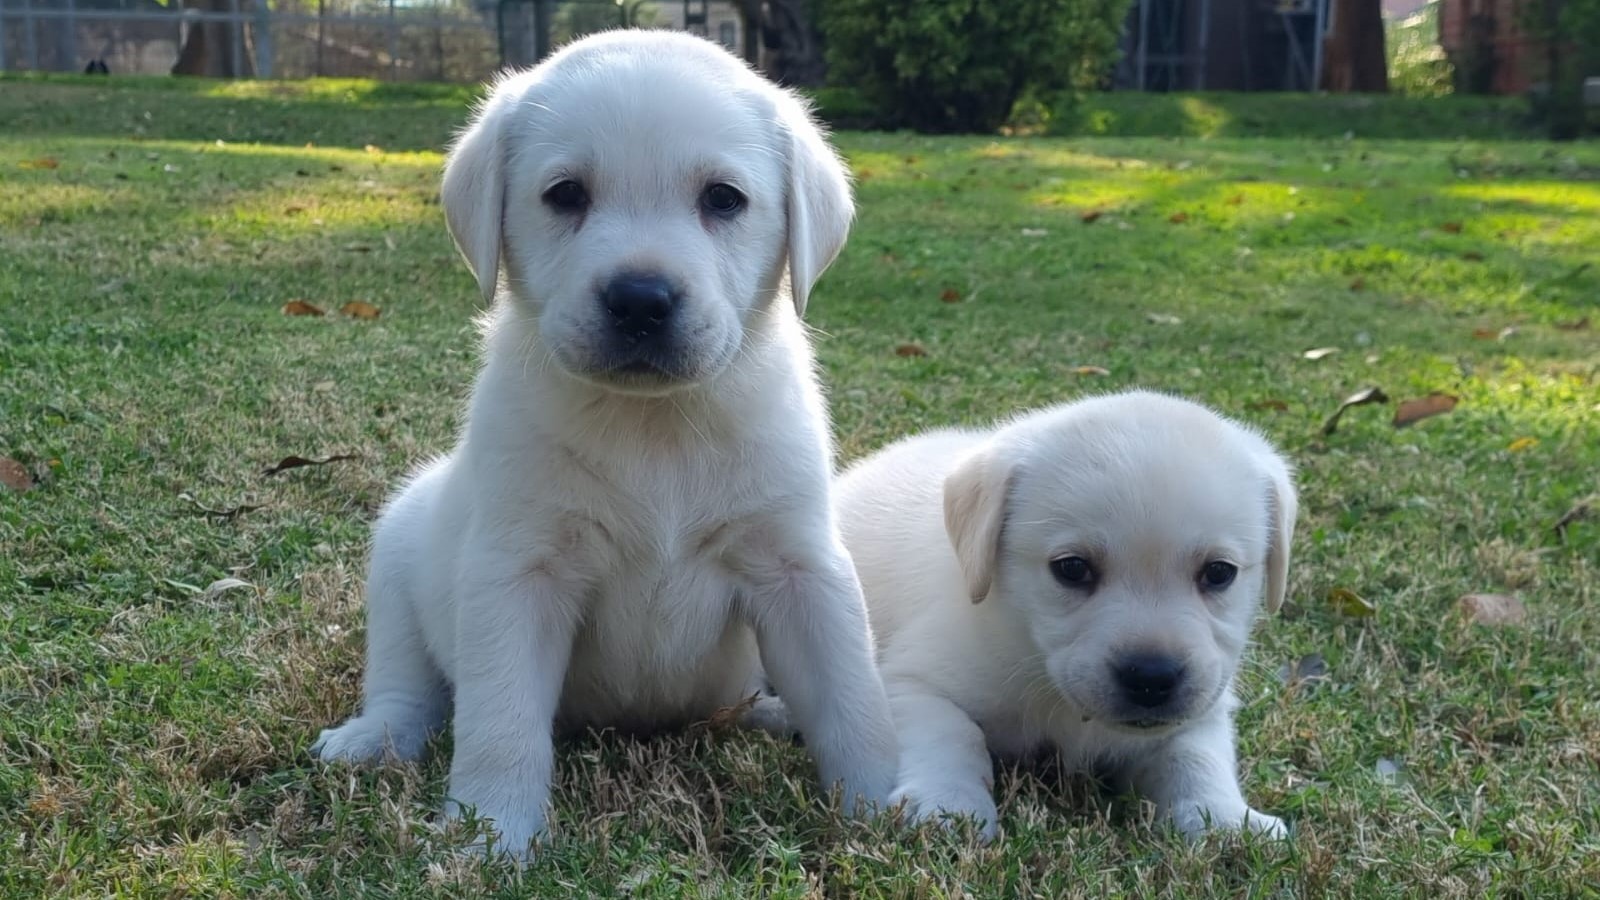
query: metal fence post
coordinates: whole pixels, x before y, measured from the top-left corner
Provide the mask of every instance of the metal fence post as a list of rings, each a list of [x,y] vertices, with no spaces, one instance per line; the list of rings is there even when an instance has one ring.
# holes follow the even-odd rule
[[[240,0],[229,0],[230,12],[229,31],[231,40],[232,58],[232,63],[230,67],[235,77],[241,77],[246,64],[243,43],[243,37],[244,19],[241,13]]]
[[[390,80],[396,80],[398,56],[398,28],[396,18],[395,0],[388,0],[388,23],[387,28]]]
[[[0,72],[4,72],[7,68],[6,49],[6,33],[4,9],[4,0],[0,0]]]
[[[39,64],[36,29],[36,20],[33,15],[32,0],[23,0],[22,8],[23,12],[24,37],[28,68],[35,71],[39,69]]]
[[[259,78],[273,78],[273,53],[272,18],[265,0],[255,0],[255,25],[256,29],[255,40],[256,71]]]
[[[60,36],[59,50],[65,58],[65,64],[71,67],[68,71],[76,71],[78,55],[77,48],[77,30],[78,20],[75,14],[75,0],[65,0],[65,9],[67,16],[62,22]]]

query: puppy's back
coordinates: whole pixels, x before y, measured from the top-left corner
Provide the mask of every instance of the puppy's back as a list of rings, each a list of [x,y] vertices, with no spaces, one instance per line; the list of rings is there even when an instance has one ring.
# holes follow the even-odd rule
[[[881,649],[921,607],[930,604],[961,602],[962,575],[945,527],[943,511],[943,480],[962,458],[976,449],[987,439],[985,433],[950,429],[930,432],[895,443],[848,467],[835,481],[833,500],[843,537],[860,576],[877,645]]]

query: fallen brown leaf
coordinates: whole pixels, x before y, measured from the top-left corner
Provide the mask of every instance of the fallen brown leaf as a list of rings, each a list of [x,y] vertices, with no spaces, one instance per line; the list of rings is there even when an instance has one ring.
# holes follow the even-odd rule
[[[1188,221],[1189,217],[1188,213],[1184,211],[1179,211],[1169,216],[1168,221],[1173,224],[1182,224]]]
[[[208,516],[213,516],[225,519],[230,519],[249,511],[261,509],[261,505],[242,504],[237,506],[225,508],[210,508],[203,505],[188,494],[179,494],[179,499],[188,503],[193,507],[196,514]]]
[[[326,314],[324,310],[304,300],[295,299],[290,301],[283,306],[281,311],[284,315],[293,316],[322,316]]]
[[[1377,610],[1375,606],[1349,588],[1333,588],[1329,593],[1329,601],[1340,614],[1349,617],[1362,618],[1374,616]]]
[[[381,147],[371,144],[367,144],[364,148],[365,152],[369,154],[381,154],[383,151]]]
[[[1398,404],[1392,424],[1397,428],[1406,427],[1420,420],[1452,411],[1460,401],[1456,396],[1440,393],[1434,393],[1424,397],[1403,401]]]
[[[1493,329],[1481,328],[1476,328],[1472,334],[1473,338],[1481,340],[1488,340],[1497,338],[1499,332]]]
[[[1305,351],[1302,355],[1304,359],[1314,361],[1320,360],[1339,352],[1339,348],[1335,347],[1322,347],[1312,349]]]
[[[1083,376],[1107,376],[1111,374],[1109,370],[1100,366],[1084,365],[1079,365],[1073,370],[1075,374]]]
[[[1470,622],[1487,626],[1495,627],[1520,624],[1525,621],[1527,613],[1525,605],[1515,596],[1500,594],[1475,594],[1464,595],[1458,600],[1459,607]]]
[[[0,457],[0,484],[13,491],[20,492],[28,491],[34,487],[34,481],[27,468],[14,459],[7,457]]]
[[[285,471],[308,466],[320,466],[339,461],[352,460],[358,457],[354,454],[336,454],[320,459],[313,459],[293,455],[285,457],[274,465],[263,470],[262,476],[270,476]]]
[[[904,357],[924,357],[928,355],[927,350],[921,345],[917,343],[905,343],[897,346],[894,351],[897,356]]]
[[[1539,439],[1532,437],[1519,437],[1511,442],[1506,449],[1510,452],[1521,452],[1532,448],[1538,445]]]
[[[1590,326],[1590,317],[1586,316],[1575,320],[1570,320],[1556,323],[1557,329],[1565,331],[1580,331],[1587,330]]]
[[[1452,234],[1460,234],[1464,228],[1460,222],[1451,221],[1443,223],[1440,227],[1444,232]]]
[[[961,294],[956,290],[952,288],[946,288],[941,292],[939,300],[944,303],[951,304],[960,302],[962,298]]]
[[[1349,285],[1349,289],[1354,292],[1359,292],[1365,289],[1366,283],[1364,278],[1358,276],[1351,281]]]
[[[1237,206],[1243,203],[1245,198],[1243,194],[1236,194],[1226,199],[1226,205]]]
[[[1595,498],[1588,498],[1576,504],[1559,518],[1553,525],[1553,529],[1557,534],[1558,538],[1565,542],[1567,528],[1574,523],[1589,518],[1592,513]]]
[[[381,309],[371,304],[361,301],[350,301],[340,308],[339,312],[344,315],[360,319],[372,320],[380,317]]]
[[[1467,251],[1461,254],[1462,260],[1478,262],[1484,261],[1485,257],[1483,253],[1476,251]]]
[[[1279,412],[1287,412],[1289,407],[1286,401],[1274,398],[1269,398],[1245,404],[1246,409],[1252,411],[1258,411],[1271,410]]]
[[[1103,216],[1105,211],[1101,209],[1094,209],[1083,212],[1080,217],[1081,221],[1085,224],[1089,224],[1094,222]]]
[[[54,170],[59,168],[59,161],[52,157],[42,157],[34,159],[21,161],[18,166],[25,169],[35,169]]]
[[[1321,430],[1323,435],[1330,435],[1335,432],[1339,421],[1347,409],[1356,406],[1378,403],[1387,403],[1390,399],[1381,388],[1373,386],[1346,397],[1335,411],[1324,423]]]

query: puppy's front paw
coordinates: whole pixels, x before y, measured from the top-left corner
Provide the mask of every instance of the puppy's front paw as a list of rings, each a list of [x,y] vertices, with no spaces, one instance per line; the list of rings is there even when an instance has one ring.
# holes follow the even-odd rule
[[[1209,830],[1228,831],[1246,831],[1272,839],[1281,839],[1289,837],[1288,825],[1279,818],[1244,807],[1240,810],[1223,812],[1196,804],[1175,805],[1171,818],[1172,824],[1190,841],[1199,841]]]
[[[536,855],[539,843],[546,837],[546,823],[542,808],[531,811],[496,810],[450,800],[445,804],[444,815],[454,819],[464,819],[469,808],[485,830],[484,834],[465,848],[466,852],[482,856],[493,854],[507,855],[516,860],[530,859]]]
[[[1290,836],[1290,831],[1286,822],[1279,818],[1252,809],[1247,811],[1245,819],[1241,824],[1243,829],[1268,838],[1277,840],[1286,839]]]
[[[392,759],[408,761],[420,758],[428,737],[425,729],[403,725],[395,726],[380,716],[361,715],[353,717],[340,726],[323,730],[309,749],[312,755],[325,762],[344,761],[355,763],[369,763]]]
[[[989,787],[981,783],[914,781],[903,782],[891,795],[890,804],[905,803],[905,814],[912,822],[936,821],[949,826],[954,825],[958,817],[970,818],[977,823],[980,837],[985,842],[995,839],[997,833],[998,811]]]

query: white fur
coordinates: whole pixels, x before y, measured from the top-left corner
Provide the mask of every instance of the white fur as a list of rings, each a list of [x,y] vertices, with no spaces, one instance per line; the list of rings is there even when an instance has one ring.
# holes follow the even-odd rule
[[[903,756],[895,795],[917,819],[960,814],[980,820],[985,837],[997,832],[989,751],[1015,758],[1053,747],[1071,767],[1100,771],[1122,779],[1188,836],[1209,825],[1283,835],[1285,824],[1246,805],[1235,770],[1232,682],[1265,586],[1273,610],[1282,602],[1296,502],[1289,467],[1263,438],[1191,402],[1134,391],[1038,411],[991,431],[941,430],[897,443],[849,469],[836,484],[835,499],[845,540],[861,576]],[[1129,724],[1110,672],[1127,651],[1152,647],[1186,662],[1188,675],[1164,724],[1146,729]],[[1064,586],[1052,574],[1050,562],[1069,554],[1092,558],[1103,575],[1092,595]],[[1235,562],[1239,575],[1226,591],[1204,594],[1196,585],[1197,570],[1212,558]]]
[[[858,583],[829,508],[830,432],[798,312],[811,285],[843,245],[852,214],[848,177],[799,102],[708,41],[668,32],[610,32],[574,43],[536,69],[502,79],[449,156],[441,196],[453,235],[495,308],[487,318],[483,362],[459,444],[450,455],[422,469],[387,506],[376,528],[368,588],[368,654],[361,713],[321,735],[312,750],[323,759],[416,758],[443,723],[453,688],[454,744],[448,810],[470,807],[493,821],[503,848],[520,853],[545,832],[554,728],[604,725],[645,732],[701,719],[758,691],[766,671],[805,730],[825,783],[842,782],[847,797],[882,804],[893,787],[897,750]],[[605,319],[596,293],[617,271],[659,272],[684,288],[679,340],[667,371],[643,376],[605,369]],[[709,182],[732,183],[748,197],[747,209],[727,221],[706,216],[696,202]],[[581,218],[558,212],[542,199],[550,181],[581,178],[593,201]]]

